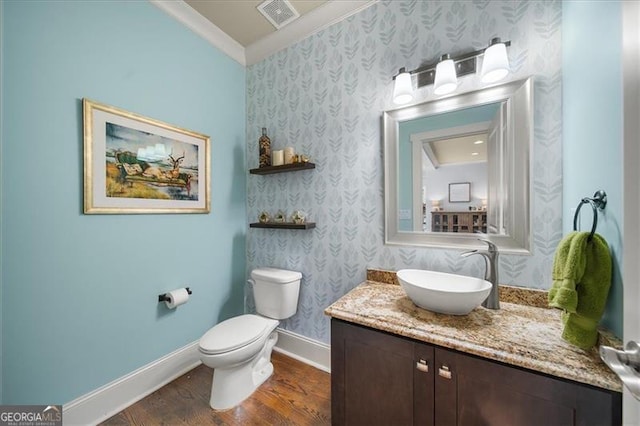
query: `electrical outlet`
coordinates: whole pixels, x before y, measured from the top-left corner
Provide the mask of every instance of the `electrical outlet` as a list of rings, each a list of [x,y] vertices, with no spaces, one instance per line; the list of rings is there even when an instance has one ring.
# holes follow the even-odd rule
[[[399,219],[402,220],[410,220],[411,218],[411,210],[409,209],[400,209],[399,212]]]

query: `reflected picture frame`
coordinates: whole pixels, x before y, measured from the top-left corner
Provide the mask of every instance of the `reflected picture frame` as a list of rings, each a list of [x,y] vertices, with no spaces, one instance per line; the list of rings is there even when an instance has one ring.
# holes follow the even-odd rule
[[[209,136],[85,98],[83,102],[84,170],[84,214],[153,214],[210,213],[210,140]]]
[[[470,182],[460,182],[458,183],[449,183],[449,203],[457,203],[470,202]]]

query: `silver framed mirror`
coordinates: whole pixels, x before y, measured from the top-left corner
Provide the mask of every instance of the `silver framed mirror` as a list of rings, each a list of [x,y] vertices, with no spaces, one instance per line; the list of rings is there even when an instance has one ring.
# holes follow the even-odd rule
[[[530,196],[531,192],[530,170],[533,141],[533,79],[529,78],[476,91],[383,112],[382,120],[384,159],[385,244],[462,249],[481,247],[478,238],[487,238],[496,244],[503,253],[530,254],[531,242]],[[454,204],[450,203],[451,187],[454,192]]]

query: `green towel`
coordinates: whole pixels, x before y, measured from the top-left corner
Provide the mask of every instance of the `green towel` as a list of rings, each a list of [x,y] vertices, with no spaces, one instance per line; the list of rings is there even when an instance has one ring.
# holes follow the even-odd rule
[[[565,327],[562,334],[563,339],[583,349],[588,349],[597,343],[597,325],[603,314],[611,282],[612,264],[608,245],[600,235],[594,234],[592,241],[588,242],[589,232],[574,232],[569,233],[560,243],[554,259],[553,272],[553,285],[549,293],[549,306],[560,308],[564,310],[562,318]]]

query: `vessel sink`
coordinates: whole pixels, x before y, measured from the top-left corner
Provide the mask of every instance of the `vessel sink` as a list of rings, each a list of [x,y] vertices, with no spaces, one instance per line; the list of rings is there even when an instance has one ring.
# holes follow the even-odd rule
[[[455,315],[466,315],[483,302],[490,293],[492,285],[489,281],[478,278],[459,275],[425,270],[405,269],[397,272],[398,279],[403,289],[415,305],[434,312]]]

